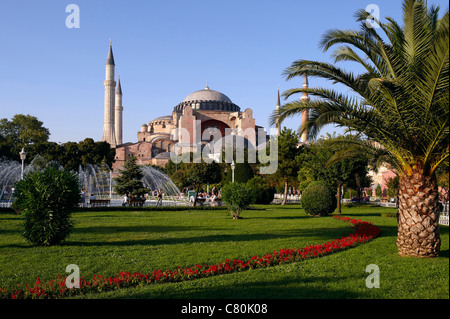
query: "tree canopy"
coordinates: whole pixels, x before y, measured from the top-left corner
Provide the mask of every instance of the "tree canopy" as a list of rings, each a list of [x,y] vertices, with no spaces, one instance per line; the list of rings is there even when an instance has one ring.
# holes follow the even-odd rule
[[[114,179],[116,183],[114,187],[115,192],[120,195],[125,195],[125,194],[137,196],[143,196],[147,191],[142,182],[143,174],[137,162],[136,157],[132,156],[125,162],[123,170],[119,170],[119,176],[115,177]]]
[[[10,120],[4,118],[0,119],[0,155],[15,160],[19,160],[19,153],[22,148],[30,149],[28,148],[37,144],[45,143],[49,140],[50,133],[49,129],[45,128],[42,121],[40,121],[37,117],[29,115],[17,114]]]
[[[376,158],[378,164],[387,163],[394,168],[399,176],[399,222],[397,242],[400,256],[434,257],[439,255],[441,242],[439,232],[439,200],[436,172],[449,158],[449,13],[448,8],[440,18],[440,7],[427,7],[423,0],[403,0],[403,26],[388,16],[385,22],[379,21],[362,8],[355,15],[359,30],[330,30],[323,36],[320,44],[324,51],[334,48],[333,56],[335,64],[304,59],[296,60],[283,72],[287,79],[307,76],[321,78],[345,86],[345,93],[340,92],[334,87],[295,88],[285,91],[283,96],[287,98],[306,92],[314,98],[309,101],[295,100],[286,103],[273,113],[270,121],[272,125],[282,122],[285,118],[299,114],[305,110],[309,110],[309,117],[301,127],[301,133],[307,133],[309,140],[314,139],[325,125],[333,124],[359,134],[366,139],[349,143],[350,149],[361,149]],[[356,62],[363,71],[357,75],[336,65],[340,62]],[[366,21],[376,21],[377,29]]]

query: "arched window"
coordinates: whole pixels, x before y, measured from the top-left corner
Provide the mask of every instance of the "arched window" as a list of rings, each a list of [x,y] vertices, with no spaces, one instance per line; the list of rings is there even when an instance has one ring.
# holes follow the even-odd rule
[[[161,142],[161,147],[159,148],[164,149],[165,145],[164,141]]]

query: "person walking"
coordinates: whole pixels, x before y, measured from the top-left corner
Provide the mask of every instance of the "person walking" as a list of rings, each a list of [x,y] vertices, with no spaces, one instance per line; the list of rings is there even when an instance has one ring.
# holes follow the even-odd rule
[[[126,193],[123,199],[122,207],[123,206],[127,206],[128,202],[129,197],[128,199],[128,193]]]
[[[157,205],[155,206],[162,206],[162,202],[163,194],[161,189],[158,189],[157,196]]]

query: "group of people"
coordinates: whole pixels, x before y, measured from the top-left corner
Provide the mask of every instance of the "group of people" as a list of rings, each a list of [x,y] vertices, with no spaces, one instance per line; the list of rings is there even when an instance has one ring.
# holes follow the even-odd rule
[[[203,202],[207,200],[208,198],[212,202],[217,202],[220,200],[220,196],[218,188],[214,186],[211,191],[211,193],[205,192],[199,192],[197,195],[197,201]],[[155,196],[157,200],[156,205],[157,206],[162,206],[163,194],[162,189],[158,189],[157,191],[152,191],[148,194],[151,196]],[[123,198],[122,206],[130,206],[130,204],[135,198],[132,194],[130,197],[129,193],[126,193]],[[196,199],[192,196],[190,196],[189,201],[192,202]],[[183,194],[184,196],[185,191],[187,196],[188,189],[187,188],[183,190]]]
[[[161,189],[157,189],[159,190],[155,191],[154,195],[157,199],[156,207],[157,206],[162,206],[163,193]],[[129,203],[131,202],[136,198],[132,195],[130,196],[127,192],[124,196],[122,206],[126,206],[131,204]],[[145,198],[144,199],[145,201]]]
[[[195,199],[199,202],[204,202],[208,199],[212,200],[211,201],[211,202],[215,202],[219,201],[220,197],[219,196],[219,191],[217,187],[215,185],[212,189],[211,194],[210,194],[207,192],[199,192],[196,196],[197,198]],[[190,202],[194,202],[195,200],[194,196],[190,196],[189,200]]]

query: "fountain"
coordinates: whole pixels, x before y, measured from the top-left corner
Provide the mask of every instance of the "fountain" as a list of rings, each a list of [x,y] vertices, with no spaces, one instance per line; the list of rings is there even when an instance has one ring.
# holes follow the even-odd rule
[[[177,196],[180,194],[180,190],[178,188],[167,175],[163,172],[153,167],[149,166],[141,166],[141,171],[143,172],[144,176],[142,180],[145,187],[152,191],[156,191],[160,188],[164,194],[168,196]]]
[[[14,199],[14,187],[15,183],[19,181],[21,177],[21,163],[11,160],[2,158],[0,161],[0,207],[10,207],[12,202]],[[36,155],[29,165],[24,166],[24,176],[32,172],[39,171],[48,166],[56,166],[62,168],[56,161],[52,161],[48,163],[45,163],[45,159],[42,156]]]
[[[98,165],[88,164],[84,166],[80,165],[77,173],[79,180],[80,189],[85,198],[106,199],[110,199],[110,206],[117,206],[121,205],[122,201],[121,197],[114,192],[114,187],[115,183],[111,169],[106,165]],[[143,176],[142,181],[144,185],[149,191],[146,205],[151,205],[157,203],[152,193],[160,188],[164,194],[164,202],[171,203],[175,205],[185,201],[179,199],[180,191],[165,173],[153,167],[147,166],[141,166]],[[21,172],[21,163],[15,161],[4,159],[0,159],[0,207],[10,207],[13,200],[14,184],[20,180]],[[37,155],[24,169],[24,175],[32,172],[39,171],[50,165],[63,168],[58,162],[54,161],[46,163],[43,157]]]
[[[0,162],[0,207],[9,207],[11,202],[13,198],[14,188],[15,183],[20,180],[21,174],[21,163],[9,160],[2,159]]]
[[[106,197],[111,198],[113,190],[114,185],[114,181],[112,178],[112,173],[107,165],[102,165],[101,167],[97,165],[87,164],[84,168],[81,164],[79,167],[78,173],[80,188],[89,194],[101,197]]]

